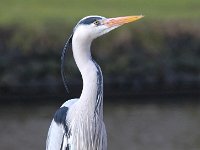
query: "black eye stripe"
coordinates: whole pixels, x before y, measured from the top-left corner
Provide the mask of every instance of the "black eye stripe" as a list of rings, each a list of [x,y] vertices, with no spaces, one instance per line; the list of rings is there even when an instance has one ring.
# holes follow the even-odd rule
[[[88,25],[96,21],[97,20],[103,19],[100,17],[90,17],[88,18],[87,18],[79,22],[81,23],[78,24],[87,24]]]

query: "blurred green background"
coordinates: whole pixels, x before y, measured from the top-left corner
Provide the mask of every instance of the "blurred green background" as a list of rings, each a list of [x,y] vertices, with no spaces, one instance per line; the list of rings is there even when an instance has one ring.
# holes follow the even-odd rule
[[[47,92],[56,93],[62,90],[62,82],[60,76],[60,54],[67,38],[71,33],[78,20],[87,15],[100,15],[108,17],[143,14],[145,18],[133,24],[127,25],[110,33],[107,35],[96,40],[93,45],[93,54],[97,61],[101,65],[105,78],[105,83],[108,88],[116,87],[124,87],[121,89],[129,89],[132,94],[134,90],[143,90],[147,88],[151,91],[156,93],[162,89],[172,93],[176,90],[194,92],[195,88],[199,88],[200,80],[200,46],[199,42],[200,36],[199,20],[200,10],[199,11],[200,2],[196,0],[172,1],[146,1],[148,0],[132,1],[128,0],[124,1],[102,1],[97,0],[87,1],[44,1],[24,1],[1,1],[0,10],[0,70],[1,93],[4,94],[14,90],[18,87],[19,91],[26,90],[26,93],[33,92],[31,88],[35,87],[37,89],[44,86]],[[80,75],[75,66],[71,54],[67,62],[67,70],[69,81],[72,87],[72,92],[74,86],[81,87]],[[26,87],[30,87],[30,92]]]
[[[133,0],[84,0],[56,0],[0,0],[0,101],[1,105],[0,112],[0,128],[3,132],[0,136],[0,149],[13,149],[13,145],[17,149],[44,149],[47,130],[52,116],[58,107],[68,98],[79,97],[82,86],[82,80],[72,57],[72,52],[67,56],[66,69],[70,93],[65,92],[60,73],[60,58],[62,49],[73,28],[80,19],[89,15],[99,15],[107,17],[112,17],[143,14],[144,18],[134,23],[126,25],[94,41],[92,47],[93,56],[102,69],[104,77],[105,120],[108,131],[108,145],[110,150],[125,149],[162,149],[181,150],[186,149],[195,150],[200,148],[199,142],[200,136],[198,129],[199,120],[200,80],[200,0],[194,0]],[[38,140],[34,143],[33,138]]]
[[[42,0],[44,1],[36,0],[31,0],[27,1],[19,0],[15,0],[5,1],[1,0],[1,4],[0,8],[1,12],[1,24],[9,24],[13,23],[26,24],[30,26],[35,25],[42,25],[46,22],[53,21],[50,23],[61,22],[68,22],[71,24],[75,22],[82,17],[93,14],[98,14],[104,16],[112,17],[117,16],[137,14],[142,14],[146,16],[145,20],[171,20],[169,19],[177,20],[186,19],[189,21],[199,20],[199,16],[200,12],[199,8],[200,4],[199,0],[181,0],[183,1],[175,0],[177,1],[170,0],[166,1],[162,0],[154,0],[150,1],[144,0],[137,0],[133,1],[127,0],[122,1],[118,0],[108,0],[110,1],[102,0],[93,0],[83,1],[77,0],[71,1],[61,0],[57,1],[51,0]]]

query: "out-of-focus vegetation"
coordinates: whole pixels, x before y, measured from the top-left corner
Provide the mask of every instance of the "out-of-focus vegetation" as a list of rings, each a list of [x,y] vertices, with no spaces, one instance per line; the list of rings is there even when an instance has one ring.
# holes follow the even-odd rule
[[[80,19],[81,17],[89,15],[100,15],[110,17],[128,15],[138,15],[142,14],[146,16],[145,20],[161,20],[171,20],[169,19],[178,20],[182,19],[193,20],[199,20],[200,10],[200,1],[198,0],[153,0],[155,1],[143,0],[107,0],[71,0],[30,0],[26,1],[22,0],[1,0],[0,11],[0,24],[12,24],[14,23],[25,24],[34,28],[39,27],[47,22],[51,23],[60,22],[64,22],[73,23]]]
[[[177,87],[186,86],[199,87],[200,83],[200,30],[199,25],[200,5],[200,1],[196,0],[192,0],[174,1],[170,0],[166,1],[154,1],[140,0],[132,1],[128,0],[120,1],[113,0],[107,1],[103,0],[77,1],[79,0],[71,1],[62,0],[56,1],[48,0],[31,0],[27,1],[17,0],[11,0],[9,1],[1,0],[0,12],[0,83],[1,93],[12,87],[21,86],[37,86],[46,85],[53,88],[57,85],[61,85],[60,66],[60,59],[61,51],[67,38],[72,31],[73,27],[79,19],[87,15],[95,14],[109,17],[139,14],[144,14],[145,18],[137,22],[116,30],[96,40],[92,47],[94,57],[101,66],[104,74],[105,83],[114,83],[130,85],[128,87],[139,89],[147,86],[168,87]],[[67,75],[72,84],[77,83],[80,76],[71,57],[69,54],[67,64]]]
[[[197,24],[184,24],[180,23],[167,23],[163,24],[153,23],[141,23],[140,26],[128,26],[121,30],[106,35],[95,41],[92,47],[94,56],[97,61],[101,66],[105,77],[105,81],[113,83],[127,83],[137,87],[147,84],[167,86],[190,84],[199,84],[200,64],[200,29]],[[12,26],[1,29],[0,32],[1,39],[0,44],[1,49],[0,62],[0,75],[1,85],[8,86],[17,85],[40,85],[44,84],[53,86],[60,83],[61,79],[60,72],[60,56],[66,37],[65,33],[69,33],[71,32],[63,28],[65,25],[58,24],[54,26],[48,25],[42,32],[38,32],[33,29],[31,30]],[[71,81],[79,78],[79,74],[73,62],[72,56],[71,54],[67,57],[68,75]]]

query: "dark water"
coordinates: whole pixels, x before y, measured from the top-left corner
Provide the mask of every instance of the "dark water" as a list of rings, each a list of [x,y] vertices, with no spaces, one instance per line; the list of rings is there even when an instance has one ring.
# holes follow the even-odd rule
[[[159,104],[122,104],[111,102],[113,103],[105,103],[104,114],[108,137],[108,150],[179,150],[200,150],[200,104]],[[57,104],[53,105],[53,104],[46,105],[42,104],[35,104],[33,105],[6,105],[0,106],[0,150],[45,150],[45,142],[48,129],[52,117],[58,106]]]

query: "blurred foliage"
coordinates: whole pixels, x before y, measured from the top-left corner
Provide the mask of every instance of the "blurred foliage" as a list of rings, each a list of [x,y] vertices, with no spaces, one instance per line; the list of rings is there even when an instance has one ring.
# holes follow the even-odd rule
[[[200,85],[200,29],[198,23],[180,22],[148,22],[147,22],[139,23],[135,26],[130,25],[112,32],[96,40],[92,45],[92,49],[95,60],[99,63],[103,71],[104,77],[106,83],[113,83],[128,84],[134,87],[139,88],[145,85],[174,86],[180,86],[189,84],[194,85]],[[0,86],[6,87],[21,86],[33,86],[48,85],[53,87],[56,85],[61,84],[60,67],[60,60],[61,52],[67,38],[73,27],[64,23],[56,23],[48,23],[42,28],[40,30],[19,25],[1,26],[0,31]],[[69,81],[72,81],[72,84],[76,83],[80,81],[80,75],[73,61],[71,52],[69,52],[67,59],[66,70]]]
[[[18,23],[23,25],[27,25],[33,28],[39,28],[47,22],[55,23],[60,20],[72,23],[76,22],[82,17],[89,15],[100,15],[108,17],[122,16],[127,15],[138,15],[142,14],[146,16],[145,20],[181,20],[188,20],[186,21],[195,20],[199,20],[200,12],[200,0],[152,0],[154,1],[146,0],[87,0],[56,0],[26,0],[28,1],[20,0],[0,0],[0,24],[7,25]]]

